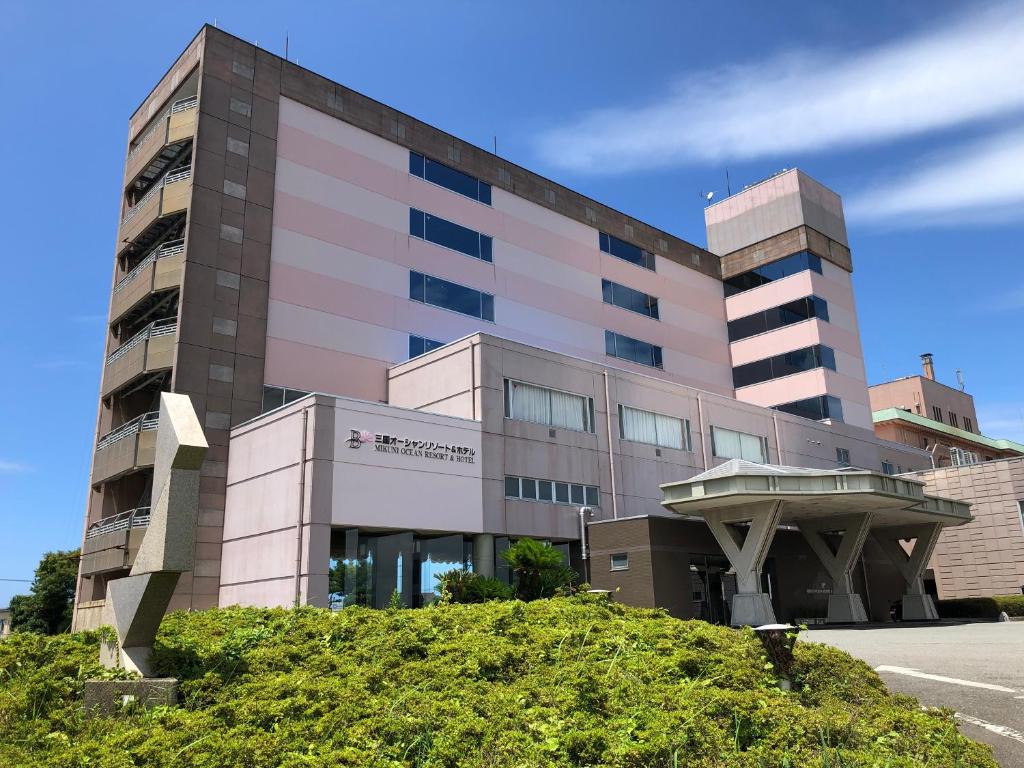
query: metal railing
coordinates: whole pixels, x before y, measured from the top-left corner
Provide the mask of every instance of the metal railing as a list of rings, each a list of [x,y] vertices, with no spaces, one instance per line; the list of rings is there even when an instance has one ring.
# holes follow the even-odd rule
[[[165,185],[191,177],[191,165],[168,173],[151,187],[144,196],[126,211],[121,224],[129,222],[157,193],[159,193]]]
[[[184,239],[173,240],[163,244],[149,254],[142,260],[138,264],[116,283],[114,287],[114,292],[116,293],[133,280],[150,264],[161,258],[179,254],[184,251]]]
[[[105,365],[110,365],[124,355],[131,349],[151,338],[175,333],[177,329],[177,318],[165,318],[153,322],[146,326],[108,356]]]
[[[88,540],[105,534],[137,528],[147,527],[150,521],[150,506],[137,508],[104,518],[90,525],[87,530],[85,538]]]
[[[163,184],[166,185],[185,179],[189,178],[191,174],[191,165],[168,173],[164,177]]]
[[[198,96],[190,96],[173,102],[170,108],[170,114],[174,114],[196,108],[198,101]]]
[[[120,440],[137,434],[142,431],[155,430],[159,424],[159,411],[152,411],[135,418],[119,426],[99,439],[97,443],[97,450],[102,449]]]
[[[166,120],[169,115],[190,110],[197,107],[198,100],[197,96],[191,96],[173,102],[169,109],[164,110],[158,117],[153,120],[150,126],[136,141],[129,150],[127,157],[129,159],[133,157],[152,136],[158,130],[166,127]]]

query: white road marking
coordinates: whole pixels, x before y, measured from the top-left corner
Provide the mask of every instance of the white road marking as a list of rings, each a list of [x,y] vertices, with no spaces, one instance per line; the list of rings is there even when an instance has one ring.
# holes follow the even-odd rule
[[[1016,693],[1015,689],[993,684],[965,680],[926,673],[914,669],[895,666],[882,665],[875,668],[875,672],[887,672],[909,676],[924,679],[970,687],[980,688],[1008,693]]]
[[[967,715],[958,712],[953,716],[957,719],[1011,739],[1024,743],[1024,733],[1008,727],[990,723],[986,721]]]

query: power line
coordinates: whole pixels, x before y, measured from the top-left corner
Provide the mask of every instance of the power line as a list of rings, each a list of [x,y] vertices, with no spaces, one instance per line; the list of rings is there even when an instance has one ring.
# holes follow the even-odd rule
[[[29,579],[2,578],[1,578],[0,577],[0,581],[5,582],[33,583],[33,580]]]

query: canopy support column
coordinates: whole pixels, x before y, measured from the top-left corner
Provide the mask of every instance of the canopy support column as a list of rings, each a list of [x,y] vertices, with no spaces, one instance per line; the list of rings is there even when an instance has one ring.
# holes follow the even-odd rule
[[[943,527],[940,522],[915,525],[889,527],[873,530],[872,535],[907,582],[907,591],[902,600],[902,617],[904,621],[918,621],[935,620],[939,618],[933,600],[924,590],[922,577],[936,546]],[[899,541],[917,539],[909,555]]]
[[[771,501],[746,506],[739,510],[709,510],[703,515],[714,537],[736,572],[737,580],[737,592],[732,599],[731,624],[735,626],[773,624],[776,620],[769,596],[761,591],[760,575],[782,514],[783,501]],[[749,521],[749,527],[744,538],[735,524]]]
[[[798,525],[799,530],[831,576],[833,588],[829,597],[827,623],[863,623],[869,621],[861,596],[853,588],[852,571],[869,533],[872,516],[870,512],[801,521]],[[834,554],[825,539],[826,533],[842,531],[842,541]]]

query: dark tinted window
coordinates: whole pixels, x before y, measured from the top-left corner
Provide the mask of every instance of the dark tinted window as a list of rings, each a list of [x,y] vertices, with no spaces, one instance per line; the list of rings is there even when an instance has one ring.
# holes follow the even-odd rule
[[[603,279],[602,283],[603,299],[604,303],[612,304],[659,320],[658,299],[647,294],[611,281]]]
[[[410,272],[410,299],[464,314],[492,321],[494,317],[493,296],[468,287],[459,285],[442,279],[416,272]]]
[[[812,270],[822,274],[821,258],[807,251],[802,251],[742,274],[734,276],[723,281],[725,295],[729,296],[803,271]]]
[[[433,215],[414,209],[410,209],[410,235],[463,253],[470,256],[490,262],[492,258],[492,241],[491,237]]]
[[[775,406],[772,407],[777,410],[814,420],[831,419],[835,421],[843,421],[843,414],[841,402],[838,398],[830,395],[823,395]]]
[[[411,359],[444,345],[443,342],[438,341],[414,335],[410,335],[409,340],[409,358]]]
[[[661,369],[663,366],[662,347],[606,330],[605,334],[606,344],[606,355]]]
[[[816,345],[811,347],[795,350],[761,360],[734,367],[733,372],[734,386],[738,388],[821,367],[836,370],[835,355],[832,349],[823,345]]]
[[[637,246],[605,233],[600,233],[599,240],[601,250],[619,258],[653,271],[655,267],[655,260],[654,255]]]
[[[410,174],[414,175],[470,198],[491,205],[491,188],[489,184],[467,174],[410,151]]]

